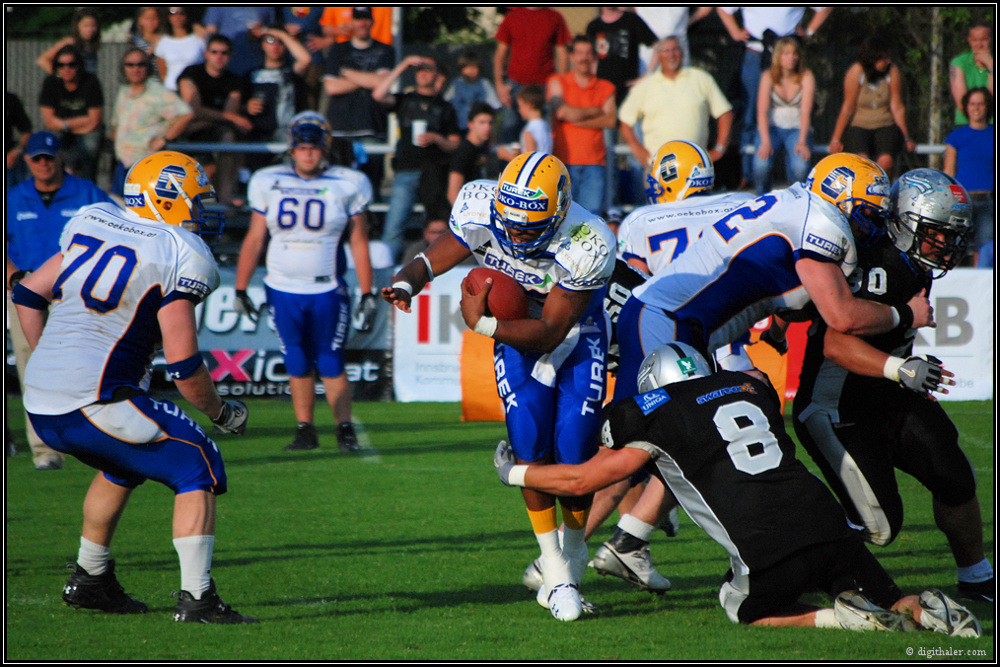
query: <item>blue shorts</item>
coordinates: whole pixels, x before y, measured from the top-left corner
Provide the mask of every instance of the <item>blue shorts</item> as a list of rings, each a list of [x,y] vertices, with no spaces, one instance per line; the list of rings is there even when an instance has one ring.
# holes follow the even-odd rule
[[[103,472],[108,480],[120,486],[134,488],[148,479],[164,484],[177,494],[198,490],[220,495],[227,491],[227,479],[222,458],[217,446],[200,427],[175,404],[168,401],[159,401],[145,395],[106,405],[93,405],[62,415],[28,415],[39,436],[49,447],[63,453],[72,455],[84,463]]]
[[[601,310],[602,298],[595,298],[596,308],[590,307],[581,321],[588,323],[573,328],[562,345],[550,354],[523,353],[497,341],[494,346],[494,361],[498,392],[504,403],[509,441],[516,456],[527,463],[549,458],[557,463],[578,464],[588,460],[598,451],[602,406],[605,394],[605,366],[608,340],[605,321]]]
[[[334,290],[318,294],[297,294],[282,292],[266,286],[266,292],[271,316],[276,326],[287,373],[293,377],[307,377],[315,368],[323,379],[339,377],[344,371],[343,349],[347,339],[350,321],[350,302],[345,289],[341,286]]]

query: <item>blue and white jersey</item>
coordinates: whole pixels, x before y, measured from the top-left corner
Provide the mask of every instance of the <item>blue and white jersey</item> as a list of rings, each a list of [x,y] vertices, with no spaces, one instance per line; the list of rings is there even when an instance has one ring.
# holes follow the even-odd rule
[[[733,342],[760,320],[780,310],[799,310],[811,301],[794,268],[798,259],[806,258],[837,264],[847,277],[857,265],[857,252],[848,221],[838,208],[812,193],[800,183],[788,188],[768,193],[748,202],[705,229],[701,237],[673,262],[633,291],[633,296],[642,302],[672,312],[679,320],[692,319],[700,323],[711,350]]]
[[[524,287],[529,297],[529,316],[536,318],[540,316],[545,297],[557,285],[569,291],[601,290],[613,273],[616,241],[614,234],[602,219],[574,202],[570,207],[564,220],[553,236],[547,248],[535,257],[521,260],[503,252],[496,239],[490,220],[490,212],[497,181],[479,179],[465,184],[459,192],[452,210],[449,223],[452,232],[461,243],[471,250],[479,265],[498,270],[510,275]]]
[[[208,247],[198,236],[179,227],[148,221],[113,204],[97,204],[85,207],[65,225],[59,244],[63,258],[60,275],[54,284],[54,298],[41,339],[26,368],[24,402],[27,412],[40,415],[60,415],[112,397],[116,389],[124,387],[145,391],[149,383],[148,369],[162,337],[156,315],[161,308],[179,298],[198,303],[216,288],[220,281],[217,265]]]
[[[248,186],[249,203],[253,210],[265,215],[270,238],[266,260],[267,273],[264,283],[278,291],[302,294],[316,294],[337,289],[346,268],[344,247],[345,235],[351,217],[365,211],[372,200],[372,188],[367,177],[359,171],[339,166],[330,167],[314,178],[304,178],[298,175],[290,165],[278,165],[259,170],[253,175]]]
[[[680,201],[636,207],[623,221],[618,234],[618,257],[626,261],[634,257],[642,260],[648,265],[650,276],[661,270],[686,250],[689,244],[697,239],[704,227],[717,221],[753,197],[751,194],[737,192],[703,196],[695,195]]]

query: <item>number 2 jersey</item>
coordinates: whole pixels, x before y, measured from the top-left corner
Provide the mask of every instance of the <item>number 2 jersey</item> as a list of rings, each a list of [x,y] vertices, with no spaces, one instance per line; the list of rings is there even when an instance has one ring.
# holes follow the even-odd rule
[[[82,209],[66,224],[59,243],[63,258],[59,276],[54,285],[54,296],[43,334],[26,367],[24,405],[28,412],[41,415],[62,415],[94,403],[111,401],[120,388],[143,392],[149,385],[148,369],[162,336],[157,318],[158,310],[177,299],[187,299],[197,304],[218,286],[220,278],[215,260],[206,244],[196,235],[177,226],[150,222],[112,204],[96,204]]]
[[[372,188],[367,177],[361,172],[341,166],[330,167],[313,178],[303,178],[289,165],[277,165],[259,170],[253,176],[248,186],[249,204],[254,211],[265,215],[270,236],[266,260],[267,272],[264,283],[277,291],[301,294],[316,294],[334,290],[339,285],[347,266],[344,245],[351,217],[365,211],[372,200]]]
[[[851,535],[843,511],[829,490],[795,458],[795,444],[786,433],[778,397],[770,386],[744,373],[722,371],[713,375],[677,383],[621,401],[608,410],[602,436],[605,446],[638,448],[649,453],[657,475],[666,483],[690,517],[729,553],[734,573],[743,574],[768,567],[807,546],[833,541]]]
[[[640,302],[670,311],[680,320],[693,319],[700,323],[709,349],[715,349],[731,343],[762,319],[781,310],[797,310],[809,303],[810,297],[802,285],[795,268],[796,261],[805,258],[838,264],[846,277],[852,272],[857,262],[855,245],[848,221],[837,208],[799,183],[786,189],[774,191],[751,200],[703,230],[701,236],[670,264],[632,292]]]

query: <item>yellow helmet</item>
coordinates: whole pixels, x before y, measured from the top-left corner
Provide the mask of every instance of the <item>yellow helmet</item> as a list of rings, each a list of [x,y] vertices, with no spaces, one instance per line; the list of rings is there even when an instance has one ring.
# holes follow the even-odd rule
[[[714,166],[706,151],[696,144],[682,140],[672,140],[661,146],[653,160],[650,172],[647,176],[646,198],[648,204],[654,204],[680,201],[697,192],[713,189],[714,183]]]
[[[499,179],[491,209],[491,224],[494,235],[502,248],[519,260],[533,256],[545,247],[565,217],[571,204],[570,177],[565,165],[555,156],[539,152],[520,154],[505,168]],[[519,241],[511,236],[512,231],[518,236]]]
[[[145,157],[133,166],[126,177],[124,187],[125,206],[143,218],[166,224],[179,226],[196,233],[222,234],[222,213],[209,214],[204,211],[205,199],[215,199],[215,192],[203,168],[197,161],[185,154],[174,151],[161,151]],[[210,230],[206,228],[209,222],[216,222],[219,228]]]
[[[856,243],[862,247],[873,245],[885,232],[885,220],[891,211],[889,179],[881,167],[869,159],[848,153],[837,153],[820,160],[807,176],[806,185],[808,189],[839,208],[851,223]]]

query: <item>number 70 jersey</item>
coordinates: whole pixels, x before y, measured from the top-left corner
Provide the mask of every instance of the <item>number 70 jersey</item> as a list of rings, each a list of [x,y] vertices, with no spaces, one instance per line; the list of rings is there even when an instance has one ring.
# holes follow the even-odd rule
[[[857,253],[848,221],[838,208],[798,183],[786,189],[773,191],[749,201],[714,223],[706,226],[697,240],[679,257],[633,291],[633,296],[643,303],[664,309],[682,320],[689,319],[698,321],[705,335],[705,341],[694,341],[715,349],[732,343],[759,321],[781,310],[799,310],[811,301],[796,271],[796,261],[804,258],[837,264],[847,277],[857,264]]]
[[[63,262],[53,288],[54,296],[43,334],[26,367],[24,405],[30,413],[49,415],[64,414],[99,401],[111,400],[116,389],[126,387],[143,392],[148,388],[148,368],[161,337],[158,310],[175,300],[184,298],[197,304],[219,285],[217,264],[203,240],[180,227],[150,222],[112,204],[99,204],[83,208],[66,224],[59,243]]]

